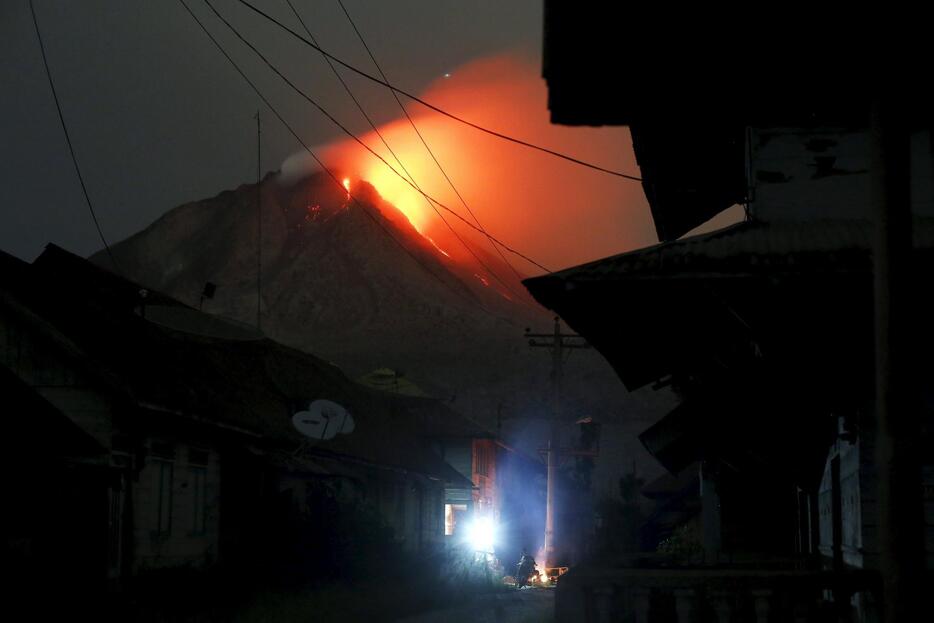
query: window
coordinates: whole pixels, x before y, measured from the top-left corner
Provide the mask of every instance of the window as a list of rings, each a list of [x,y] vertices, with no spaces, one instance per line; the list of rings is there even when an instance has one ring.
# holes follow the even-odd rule
[[[455,534],[460,515],[467,512],[467,504],[445,504],[445,530],[444,534],[447,536],[451,536]]]
[[[155,501],[156,523],[155,530],[157,534],[167,535],[171,533],[173,473],[174,467],[172,461],[157,460],[153,463],[155,470]]]
[[[192,498],[192,524],[191,529],[193,534],[204,534],[206,531],[207,497],[206,492],[206,482],[207,468],[200,466],[189,466],[189,486]]]

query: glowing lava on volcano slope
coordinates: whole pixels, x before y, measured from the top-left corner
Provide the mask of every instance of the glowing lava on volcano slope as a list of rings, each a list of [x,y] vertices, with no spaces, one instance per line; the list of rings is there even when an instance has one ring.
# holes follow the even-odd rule
[[[452,256],[424,231],[425,224],[423,220],[419,218],[420,212],[412,208],[411,197],[406,197],[405,193],[400,194],[400,189],[392,183],[392,180],[382,178],[378,175],[373,175],[381,181],[374,183],[368,178],[362,175],[357,178],[357,181],[367,182],[378,193],[380,198],[393,206],[395,210],[382,208],[383,215],[392,220],[396,214],[400,215],[435,249],[448,259]],[[346,191],[346,201],[344,208],[348,205],[352,198],[361,201],[367,201],[371,199],[366,195],[365,186],[354,183],[350,177],[343,177],[341,183]],[[388,197],[383,193],[387,189],[393,193]],[[422,196],[416,193],[415,200]]]
[[[654,243],[654,229],[640,184],[602,174],[497,138],[461,124],[408,100],[404,103],[435,156],[483,226],[492,235],[550,267],[566,266]],[[421,95],[428,101],[480,125],[618,169],[637,172],[628,129],[566,127],[551,125],[547,108],[547,94],[537,63],[509,54],[473,61],[429,86]],[[380,125],[379,132],[393,150],[391,154],[375,131],[362,134],[359,139],[384,159],[385,163],[348,137],[318,148],[322,160],[335,170],[372,184],[383,199],[397,208],[420,234],[464,266],[477,264],[449,228],[453,229],[477,251],[502,262],[489,240],[465,223],[477,224],[447,182],[407,119],[396,109],[384,108],[384,114],[398,114],[396,119]],[[282,167],[318,169],[306,154],[297,154]],[[500,249],[521,273],[536,274],[541,270]],[[458,213],[459,217],[438,206],[433,207],[413,184]],[[383,91],[373,91],[373,97],[387,98]],[[476,272],[495,282],[483,269]]]

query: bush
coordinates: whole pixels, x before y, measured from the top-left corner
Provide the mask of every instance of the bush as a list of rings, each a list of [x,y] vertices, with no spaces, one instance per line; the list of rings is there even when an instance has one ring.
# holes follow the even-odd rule
[[[690,524],[677,527],[672,535],[658,545],[657,552],[677,564],[698,564],[703,561],[704,551],[701,536],[697,527]]]
[[[359,500],[339,501],[329,487],[321,484],[307,486],[304,504],[287,496],[270,516],[266,533],[272,536],[267,561],[272,570],[296,581],[318,580],[329,581],[335,580],[350,581],[382,574],[387,561],[402,559],[401,547],[395,542],[393,531],[374,507]]]

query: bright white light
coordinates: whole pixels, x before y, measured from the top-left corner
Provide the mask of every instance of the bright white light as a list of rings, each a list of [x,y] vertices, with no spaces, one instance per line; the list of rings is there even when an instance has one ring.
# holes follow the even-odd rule
[[[496,535],[496,528],[493,520],[489,517],[477,517],[467,526],[466,537],[468,542],[476,551],[487,552],[493,552]]]

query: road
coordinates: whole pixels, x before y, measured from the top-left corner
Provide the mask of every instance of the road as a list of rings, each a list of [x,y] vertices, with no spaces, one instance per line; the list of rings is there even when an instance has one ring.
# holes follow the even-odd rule
[[[552,623],[554,619],[554,589],[529,587],[518,591],[511,591],[481,596],[457,607],[429,612],[400,620],[400,623]]]

